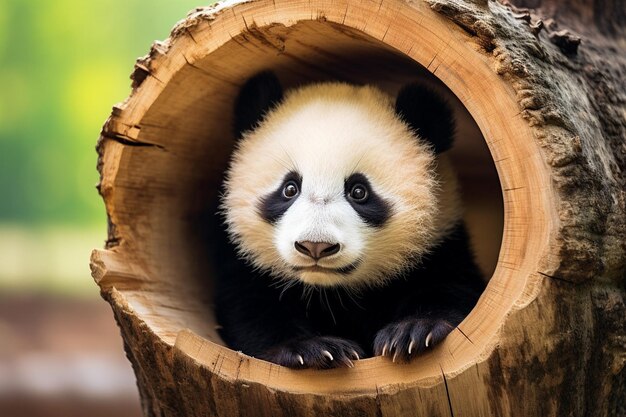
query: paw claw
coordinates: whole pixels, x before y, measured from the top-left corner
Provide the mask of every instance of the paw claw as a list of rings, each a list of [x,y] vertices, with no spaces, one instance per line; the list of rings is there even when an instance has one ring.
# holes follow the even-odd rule
[[[398,338],[397,338],[393,340],[391,344],[390,349],[391,350],[395,349],[395,346],[396,348],[398,342]]]
[[[429,332],[427,336],[426,335],[425,343],[425,347],[429,347],[430,342],[432,338],[432,332]]]
[[[353,355],[359,358],[363,353],[359,345],[352,341],[345,339],[329,336],[319,336],[309,338],[292,340],[276,346],[258,356],[259,358],[294,369],[312,368],[315,369],[325,369],[343,367],[354,367],[354,364],[350,358]]]
[[[356,360],[360,360],[360,356],[359,355],[356,351],[357,350],[352,350],[352,353]]]
[[[374,352],[378,355],[385,356],[389,356],[393,362],[407,362],[413,359],[417,355],[427,349],[431,349],[442,341],[455,327],[461,320],[463,316],[459,313],[455,312],[448,312],[440,316],[434,316],[434,314],[429,314],[425,316],[410,316],[400,321],[389,324],[377,332],[374,342]]]

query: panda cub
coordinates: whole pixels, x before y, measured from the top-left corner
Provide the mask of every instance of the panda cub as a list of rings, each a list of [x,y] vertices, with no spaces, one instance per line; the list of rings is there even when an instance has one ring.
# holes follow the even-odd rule
[[[228,346],[245,354],[288,367],[321,369],[353,366],[353,361],[374,355],[386,356],[396,362],[406,362],[442,341],[469,313],[485,286],[474,260],[463,222],[455,177],[445,153],[452,145],[454,130],[452,111],[439,96],[418,84],[404,86],[395,100],[374,87],[333,82],[310,85],[284,93],[275,74],[262,71],[243,85],[235,104],[235,134],[239,140],[226,175],[221,205],[226,226],[217,249],[216,309],[221,336]]]

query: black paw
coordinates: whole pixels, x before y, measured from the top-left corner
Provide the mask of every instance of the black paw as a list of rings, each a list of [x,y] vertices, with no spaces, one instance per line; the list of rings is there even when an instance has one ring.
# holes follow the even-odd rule
[[[294,369],[303,369],[307,368],[320,369],[325,369],[341,367],[354,367],[353,361],[364,357],[364,352],[357,343],[341,338],[326,336],[328,337],[316,337],[289,341],[275,347],[260,355],[259,358]]]
[[[395,362],[407,362],[420,353],[427,349],[431,348],[440,342],[452,331],[461,320],[453,319],[445,320],[447,319],[432,317],[409,317],[405,319],[388,325],[379,331],[376,335],[374,342],[374,354],[390,357]]]

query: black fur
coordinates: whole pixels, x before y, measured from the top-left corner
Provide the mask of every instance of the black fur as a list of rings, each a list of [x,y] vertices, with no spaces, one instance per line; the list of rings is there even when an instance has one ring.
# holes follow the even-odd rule
[[[375,227],[382,227],[389,217],[391,210],[390,204],[375,193],[365,175],[359,173],[355,173],[345,180],[344,191],[346,199],[357,213],[366,223]],[[362,203],[356,202],[347,196],[355,184],[361,184],[365,186],[368,191],[369,195],[366,201]]]
[[[327,369],[341,366],[345,367],[349,367],[353,366],[353,361],[364,357],[366,355],[357,343],[339,337],[323,336],[314,336],[312,337],[304,337],[292,339],[283,344],[276,345],[258,356],[261,359],[276,363],[292,368],[304,368]],[[328,352],[329,356],[324,351]]]
[[[235,138],[241,138],[243,132],[253,129],[262,119],[266,112],[278,104],[279,104],[283,97],[283,89],[278,79],[274,73],[270,71],[264,71],[257,74],[246,82],[243,86],[235,102],[234,121],[234,132]]]
[[[447,150],[451,147],[454,139],[454,133],[455,123],[452,110],[444,99],[437,93],[419,84],[409,84],[402,89],[399,93],[396,100],[396,113],[413,129],[424,139],[431,144],[436,154]]]
[[[485,286],[469,248],[469,239],[462,223],[418,266],[404,277],[398,277],[382,287],[362,290],[357,296],[340,289],[315,289],[310,292],[300,283],[287,287],[279,285],[268,276],[255,271],[235,256],[235,251],[222,230],[215,263],[218,277],[216,297],[217,319],[222,328],[219,332],[227,345],[246,354],[293,368],[311,367],[320,369],[350,365],[348,359],[355,360],[354,350],[360,358],[380,354],[387,343],[386,355],[405,362],[424,350],[427,333],[433,332],[429,348],[438,343],[461,322],[473,307]],[[411,336],[417,341],[409,356],[408,349]],[[332,362],[321,351],[328,350],[334,358]],[[301,355],[305,363],[301,365],[297,355]]]
[[[262,217],[267,221],[272,224],[279,220],[282,215],[284,214],[300,195],[300,193],[291,198],[288,198],[283,195],[283,189],[286,183],[293,180],[297,185],[299,190],[301,189],[302,177],[297,173],[292,171],[287,174],[279,187],[274,191],[260,200],[259,205],[259,211]]]
[[[340,288],[314,289],[295,281],[280,283],[254,269],[236,256],[236,248],[230,243],[225,230],[218,227],[212,239],[216,246],[214,264],[217,269],[216,312],[222,338],[232,348],[262,359],[293,368],[327,368],[351,365],[353,360],[367,356],[384,354],[400,361],[407,361],[425,349],[427,335],[431,333],[429,348],[438,343],[463,320],[475,304],[485,286],[473,258],[464,225],[460,223],[421,263],[404,277],[396,277],[383,287],[362,289],[357,296]],[[445,151],[451,146],[454,127],[451,110],[436,94],[417,85],[410,85],[400,92],[395,106],[398,114],[431,143],[435,152]],[[282,90],[276,77],[269,71],[256,76],[244,85],[235,105],[235,132],[237,137],[257,124],[268,110],[282,99]],[[345,181],[346,198],[361,217],[372,226],[382,227],[390,215],[391,206],[373,192],[366,177],[361,174],[356,174]],[[297,198],[287,200],[282,194],[284,183],[277,190],[261,199],[258,212],[269,222],[276,222]],[[348,194],[353,184],[358,182],[369,188],[369,198],[362,203],[351,201]],[[302,179],[291,172],[284,181],[296,179],[300,187]],[[409,353],[411,339],[416,342]],[[349,274],[354,266],[341,273]]]

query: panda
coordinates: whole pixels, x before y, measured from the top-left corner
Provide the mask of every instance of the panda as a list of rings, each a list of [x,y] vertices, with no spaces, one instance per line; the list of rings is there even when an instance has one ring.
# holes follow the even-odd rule
[[[234,133],[238,140],[225,178],[219,212],[224,217],[216,252],[216,313],[221,336],[229,347],[251,356],[294,369],[352,367],[357,359],[380,355],[396,362],[407,362],[441,342],[473,308],[486,285],[474,260],[463,220],[457,182],[446,152],[452,145],[455,130],[452,110],[438,94],[418,84],[405,85],[395,99],[373,86],[361,86],[338,82],[316,83],[284,92],[275,73],[266,70],[252,77],[242,86],[234,106]]]

